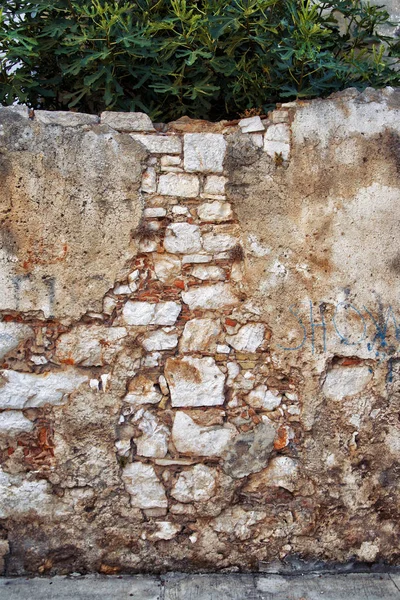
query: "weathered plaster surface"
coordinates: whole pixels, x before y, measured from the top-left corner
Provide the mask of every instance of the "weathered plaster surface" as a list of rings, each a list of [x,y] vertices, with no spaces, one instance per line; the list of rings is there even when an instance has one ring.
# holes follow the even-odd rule
[[[184,119],[156,129],[144,115],[101,115],[26,113],[23,108],[0,109],[0,167],[4,183],[1,188],[0,345],[1,366],[0,397],[0,545],[7,574],[90,572],[110,573],[169,570],[248,570],[292,560],[383,562],[398,564],[399,515],[400,308],[398,302],[400,202],[400,90],[350,90],[328,99],[285,104],[267,116],[214,124]]]
[[[67,126],[69,120],[31,119],[19,109],[1,109],[0,153],[1,159],[0,215],[1,222],[0,279],[0,310],[34,311],[47,318],[77,319],[88,311],[99,311],[104,294],[113,284],[120,268],[132,254],[130,243],[131,232],[138,224],[142,210],[138,193],[141,177],[141,161],[146,153],[128,136],[124,136],[104,125]]]

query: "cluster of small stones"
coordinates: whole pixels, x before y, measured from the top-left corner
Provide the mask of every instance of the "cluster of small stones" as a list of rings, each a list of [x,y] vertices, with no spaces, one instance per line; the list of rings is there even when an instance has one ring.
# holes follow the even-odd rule
[[[41,123],[74,126],[101,123],[128,134],[149,152],[142,179],[143,217],[135,236],[139,253],[126,270],[126,274],[104,298],[103,313],[89,314],[72,326],[36,319],[24,323],[19,315],[4,315],[0,327],[0,347],[3,371],[0,392],[0,432],[8,441],[1,449],[3,462],[21,455],[36,473],[54,470],[54,443],[50,408],[68,402],[68,395],[84,386],[102,395],[116,384],[126,386],[116,430],[115,452],[131,507],[139,510],[156,525],[141,534],[143,539],[170,540],[183,531],[185,519],[193,520],[194,515],[212,517],[214,531],[228,535],[233,525],[241,540],[254,535],[253,527],[267,517],[263,509],[247,510],[230,504],[234,493],[257,498],[260,492],[290,493],[300,489],[306,496],[313,492],[302,480],[293,448],[299,438],[299,401],[295,383],[274,369],[269,350],[270,331],[245,304],[244,257],[238,222],[226,195],[228,180],[224,167],[227,144],[225,138],[235,127],[250,138],[253,144],[283,164],[290,156],[290,113],[292,104],[273,112],[268,119],[255,116],[231,123],[209,124],[181,120],[166,127],[154,125],[144,114],[105,113],[99,118],[87,115],[39,112],[31,116]],[[1,516],[6,517],[21,500],[30,509],[41,499],[40,481],[24,483],[17,473],[2,471],[0,485],[7,495],[8,509],[3,502]],[[189,526],[184,530],[195,545],[198,533]],[[18,495],[10,497],[11,485],[18,485]],[[127,346],[131,353],[124,360]]]
[[[274,378],[268,348],[269,332],[254,314],[248,314],[240,308],[245,296],[243,281],[243,252],[237,220],[226,196],[227,177],[224,173],[226,145],[224,133],[197,133],[180,131],[157,135],[150,133],[132,134],[150,153],[142,184],[145,207],[143,220],[137,234],[140,253],[128,278],[114,289],[114,296],[106,299],[108,310],[118,308],[117,324],[135,328],[136,338],[147,354],[137,364],[138,373],[129,383],[119,422],[119,436],[116,447],[132,506],[144,510],[147,517],[177,516],[194,512],[201,503],[208,503],[236,478],[248,492],[256,492],[263,484],[293,490],[297,482],[297,461],[288,456],[287,448],[296,435],[293,426],[299,413],[295,384]],[[241,120],[238,127],[273,156],[281,155],[285,161],[291,152],[288,123],[271,124],[267,131],[259,116]],[[166,536],[171,536],[182,530],[179,521],[168,521]],[[117,297],[127,298],[120,309]],[[288,113],[283,111],[282,120],[287,120]],[[256,480],[247,477],[258,472]]]
[[[243,252],[238,224],[226,196],[227,178],[224,173],[226,142],[223,132],[185,133],[181,124],[179,132],[132,134],[150,153],[141,186],[145,205],[143,221],[137,233],[140,253],[129,277],[113,291],[130,299],[123,304],[117,323],[136,328],[137,340],[147,354],[137,364],[138,374],[130,381],[120,417],[117,454],[123,467],[123,477],[133,507],[143,509],[148,517],[188,514],[220,493],[230,479],[238,479],[248,491],[257,491],[262,484],[294,490],[298,463],[285,454],[279,455],[296,435],[291,423],[299,412],[293,383],[274,380],[268,348],[269,331],[254,315],[245,313],[240,307],[245,298],[243,279]],[[253,143],[272,155],[288,159],[290,150],[289,126],[286,122],[271,124],[266,130],[260,116],[239,121],[241,131],[252,136]],[[180,531],[179,522],[168,521],[168,537]],[[277,112],[276,121],[288,120],[288,112]],[[247,479],[251,474],[260,472],[256,480]]]

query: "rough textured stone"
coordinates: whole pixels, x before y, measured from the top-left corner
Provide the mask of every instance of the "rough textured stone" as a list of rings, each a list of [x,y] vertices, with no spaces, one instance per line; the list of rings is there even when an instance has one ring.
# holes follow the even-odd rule
[[[226,340],[234,349],[244,352],[255,352],[262,343],[264,339],[265,327],[262,323],[248,323],[240,328],[236,335],[227,336]]]
[[[189,216],[190,213],[189,212],[188,208],[185,206],[178,206],[176,205],[172,207],[172,213],[175,215],[180,215]]]
[[[135,508],[149,509],[156,508],[166,508],[168,504],[164,489],[158,478],[152,466],[139,462],[135,462],[123,468],[122,479],[125,485],[126,490],[130,495],[131,506]]]
[[[178,338],[176,333],[168,331],[158,330],[148,334],[144,339],[142,343],[144,348],[148,351],[152,352],[158,350],[166,350],[174,348],[178,345]]]
[[[30,110],[27,105],[14,105],[10,106],[0,106],[0,117],[3,118],[9,115],[13,116],[14,115],[18,117],[26,120],[30,119]]]
[[[226,149],[226,143],[223,135],[219,134],[205,133],[189,133],[184,135],[184,167],[186,171],[191,172],[199,171],[204,172],[218,173],[223,171],[223,165]]]
[[[214,494],[216,485],[217,474],[216,470],[205,465],[200,464],[182,472],[179,476],[170,494],[177,500],[184,503],[191,502],[203,502],[211,499]]]
[[[178,303],[170,301],[157,304],[145,302],[128,301],[124,306],[123,311],[123,319],[127,325],[173,325],[178,317],[181,309],[181,307]]]
[[[34,423],[28,419],[19,411],[13,410],[8,411],[4,411],[0,413],[0,435],[5,436],[15,436],[23,432],[27,432],[31,431],[34,426]]]
[[[16,348],[20,342],[25,340],[34,335],[32,328],[25,324],[10,322],[0,322],[0,358],[2,358],[9,352]]]
[[[46,514],[50,509],[52,497],[50,484],[46,481],[42,480],[35,480],[34,477],[26,477],[19,475],[12,475],[0,469],[0,519],[31,513],[36,513],[40,515]]]
[[[239,126],[243,133],[253,133],[262,131],[266,131],[260,117],[255,115],[254,117],[250,117],[239,120]]]
[[[118,112],[106,111],[101,113],[100,117],[101,123],[109,126],[116,130],[124,132],[143,131],[154,131],[153,125],[149,116],[143,113],[135,112]]]
[[[232,477],[237,478],[242,478],[247,476],[252,473],[256,473],[265,468],[273,449],[276,432],[274,426],[266,420],[261,423],[252,431],[237,436],[226,449],[223,466],[223,470]]]
[[[191,254],[184,256],[182,259],[182,264],[204,263],[208,263],[211,261],[212,257],[208,255],[200,254]]]
[[[156,275],[161,281],[165,283],[175,279],[180,272],[181,268],[181,261],[179,257],[169,254],[154,254],[153,257],[154,268]]]
[[[220,405],[224,403],[224,394],[223,392],[225,379],[224,375],[217,366],[214,359],[210,357],[204,358],[196,358],[187,356],[181,359],[177,358],[169,358],[166,363],[165,370],[165,376],[168,383],[171,395],[171,402],[173,407],[184,407],[209,406]]]
[[[231,350],[230,347],[224,344],[217,344],[216,349],[217,353],[220,354],[220,353],[225,354],[229,354]]]
[[[167,427],[159,422],[155,416],[150,411],[146,411],[140,416],[138,428],[143,434],[139,437],[134,438],[138,455],[143,457],[156,458],[164,458],[167,453],[170,433]]]
[[[138,194],[141,181],[143,150],[132,139],[100,126],[90,128],[48,125],[26,119],[13,110],[1,109],[0,120],[3,134],[0,143],[2,178],[0,196],[3,218],[1,230],[0,271],[0,310],[41,311],[46,318],[51,315],[61,318],[79,319],[86,311],[100,311],[104,294],[114,285],[118,272],[126,262],[132,230],[139,224],[141,209]],[[67,113],[72,120],[75,113]]]
[[[197,176],[183,173],[169,173],[160,175],[158,187],[158,193],[164,195],[191,198],[198,196],[200,187],[199,186],[199,180]]]
[[[280,487],[286,489],[292,493],[295,489],[298,478],[298,462],[291,458],[286,456],[278,456],[273,458],[267,468],[259,473],[251,475],[244,489],[244,491],[251,493],[257,492],[267,487]]]
[[[370,368],[366,366],[359,367],[344,367],[331,369],[327,374],[322,390],[326,396],[337,400],[341,400],[347,396],[353,396],[361,392],[368,384],[372,378],[372,372]]]
[[[239,301],[229,284],[222,283],[218,283],[213,285],[205,285],[182,293],[182,298],[185,303],[188,304],[191,310],[200,308],[207,309],[220,309],[222,308],[236,305]]]
[[[254,533],[252,526],[266,518],[267,514],[266,512],[259,510],[245,510],[239,506],[235,506],[230,508],[229,508],[216,518],[213,524],[213,529],[218,532],[225,533],[226,535],[230,535],[234,534],[238,539],[243,540],[249,539]]]
[[[66,127],[73,127],[87,125],[96,125],[99,121],[99,117],[96,115],[91,115],[83,113],[79,113],[70,111],[50,111],[40,110],[34,112],[34,120],[44,125],[56,125]]]
[[[152,193],[156,192],[157,188],[157,177],[155,169],[149,166],[143,174],[141,187],[142,191],[148,193]],[[147,214],[143,216],[148,216]]]
[[[156,384],[144,375],[139,374],[130,381],[128,389],[128,394],[124,397],[124,401],[135,405],[148,404],[146,403],[154,404],[160,402],[162,398],[162,394],[155,388]]]
[[[180,166],[182,161],[180,156],[170,156],[166,155],[168,156],[162,156],[161,159],[161,167],[178,167]]]
[[[275,158],[276,154],[281,154],[283,159],[286,160],[289,158],[290,150],[290,129],[288,125],[280,123],[269,126],[264,137],[264,151],[273,158]]]
[[[239,242],[238,238],[234,235],[228,232],[226,233],[222,231],[220,233],[218,230],[215,232],[206,233],[203,237],[203,247],[206,252],[221,252],[225,251],[230,250],[236,246]]]
[[[227,178],[223,176],[209,175],[206,179],[204,187],[204,193],[211,195],[221,195],[225,194],[225,187],[227,182]]]
[[[147,218],[156,218],[163,217],[165,216],[167,212],[165,208],[159,207],[154,207],[152,208],[146,208],[143,213],[144,217]]]
[[[162,154],[166,153],[171,154],[180,154],[182,150],[182,143],[180,138],[176,136],[145,135],[143,134],[131,134],[132,138],[146,148],[150,152],[154,154]]]
[[[200,229],[197,225],[186,223],[175,223],[167,227],[164,242],[164,246],[167,252],[187,254],[194,253],[201,249]]]
[[[62,404],[65,400],[65,396],[75,390],[84,382],[88,381],[88,377],[82,372],[72,369],[64,371],[51,372],[40,374],[22,373],[10,370],[5,370],[1,371],[0,395],[0,409],[20,409],[32,407],[41,407],[47,404],[56,405]]]
[[[173,523],[168,521],[158,521],[157,524],[157,530],[151,534],[150,538],[154,540],[170,540],[174,538],[181,530],[182,526],[177,523]]]
[[[263,148],[264,144],[264,135],[260,133],[252,133],[254,134],[249,134],[249,138],[254,147],[259,148]]]
[[[61,363],[70,364],[78,364],[82,366],[98,366],[109,364],[117,352],[122,348],[127,331],[124,327],[117,327],[91,326],[80,325],[69,332],[61,335],[58,339],[56,345],[56,357]]]
[[[178,452],[191,455],[214,457],[221,456],[236,433],[236,429],[232,425],[228,424],[221,427],[213,426],[199,426],[191,419],[189,415],[179,410],[175,415],[172,431],[172,438],[174,445]]]
[[[225,274],[223,270],[219,267],[212,265],[208,266],[198,265],[192,269],[192,275],[197,278],[204,281],[211,280],[225,280]]]
[[[271,119],[274,124],[281,123],[288,123],[289,121],[289,111],[280,109],[280,110],[271,111],[270,116]]]
[[[249,393],[246,400],[252,407],[256,409],[260,409],[268,411],[272,411],[280,405],[282,400],[282,396],[272,391],[267,389],[266,385],[259,385],[253,390]]]
[[[187,322],[180,340],[179,348],[181,353],[190,352],[203,351],[214,352],[217,338],[222,330],[219,322],[213,319],[194,319]]]
[[[231,206],[229,203],[217,201],[213,201],[215,202],[205,203],[199,206],[197,210],[200,220],[207,222],[220,222],[232,220],[233,216]]]

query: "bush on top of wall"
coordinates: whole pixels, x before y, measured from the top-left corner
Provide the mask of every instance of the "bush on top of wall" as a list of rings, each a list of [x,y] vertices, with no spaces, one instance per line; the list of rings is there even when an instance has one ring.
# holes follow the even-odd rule
[[[347,87],[399,85],[399,71],[392,68],[399,59],[399,42],[378,34],[377,29],[389,19],[386,10],[358,0],[311,1],[300,0],[141,0],[124,2],[99,0],[9,0],[0,11],[0,98],[1,104],[26,103],[31,107],[54,110],[76,110],[96,113],[106,109],[124,111],[144,111],[156,120],[169,120],[184,115],[214,120],[243,113],[265,112],[277,101],[322,96]]]

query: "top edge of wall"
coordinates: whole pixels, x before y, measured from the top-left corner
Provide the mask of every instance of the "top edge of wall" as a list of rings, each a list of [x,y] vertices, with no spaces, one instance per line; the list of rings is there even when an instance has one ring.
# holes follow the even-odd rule
[[[368,88],[361,92],[355,88],[349,88],[333,94],[326,98],[319,98],[293,101],[285,103],[278,103],[276,109],[264,115],[258,115],[230,120],[224,120],[217,122],[212,122],[200,119],[195,119],[185,116],[177,120],[167,123],[153,123],[147,114],[139,112],[122,112],[106,111],[98,115],[69,111],[58,111],[36,110],[31,109],[25,105],[0,106],[0,116],[2,111],[9,111],[20,114],[20,116],[44,125],[54,125],[68,127],[106,125],[115,130],[124,133],[140,132],[144,133],[162,133],[173,132],[177,133],[198,132],[205,132],[224,133],[228,128],[239,125],[244,132],[251,132],[255,121],[268,121],[272,115],[288,109],[296,109],[314,102],[325,102],[335,100],[354,100],[361,103],[378,102],[387,101],[395,92],[400,93],[400,88],[387,87],[380,89]]]

